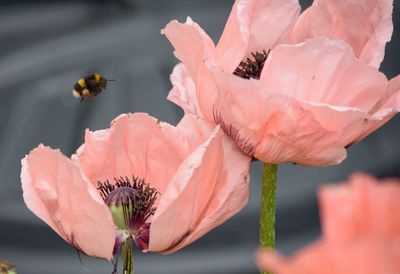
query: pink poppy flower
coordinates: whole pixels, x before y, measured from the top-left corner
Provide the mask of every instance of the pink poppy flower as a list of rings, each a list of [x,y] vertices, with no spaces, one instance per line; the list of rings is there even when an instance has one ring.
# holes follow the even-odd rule
[[[302,250],[290,258],[286,258],[268,251],[261,251],[258,255],[258,262],[261,268],[277,274],[293,273],[316,274],[352,273],[357,274],[375,273],[390,274],[400,273],[400,179],[388,179],[380,181],[372,177],[361,174],[351,176],[349,184],[337,186],[324,186],[319,192],[321,211],[323,235],[321,239]]]
[[[300,8],[296,0],[236,0],[220,40],[216,46],[204,31],[189,18],[184,24],[172,21],[162,30],[175,48],[175,55],[182,63],[176,66],[171,76],[173,86],[168,99],[182,107],[186,113],[195,113],[218,125],[248,154],[268,163],[294,162],[314,166],[322,166],[340,163],[346,156],[346,148],[359,141],[393,117],[400,110],[400,76],[388,81],[384,75],[376,70],[383,58],[385,45],[390,39],[393,29],[391,20],[392,0],[333,1],[327,0],[316,0],[313,5],[299,16]]]
[[[200,118],[186,114],[177,127],[161,122],[143,113],[121,115],[112,122],[109,129],[94,131],[86,131],[85,142],[70,160],[59,151],[40,145],[29,153],[22,161],[21,176],[24,200],[29,209],[44,221],[66,241],[88,255],[111,259],[125,239],[131,236],[140,250],[169,253],[188,245],[238,212],[247,203],[250,158],[242,153],[232,141],[224,135],[219,127],[211,128],[209,124]]]

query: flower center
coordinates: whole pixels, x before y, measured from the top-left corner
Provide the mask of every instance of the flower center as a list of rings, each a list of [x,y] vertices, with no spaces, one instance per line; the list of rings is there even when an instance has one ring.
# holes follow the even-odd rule
[[[256,79],[260,79],[261,73],[268,56],[269,52],[270,51],[266,52],[264,49],[263,52],[259,52],[251,53],[252,57],[240,62],[239,66],[237,67],[233,73],[233,74],[242,78],[247,79],[253,78]]]
[[[252,52],[251,54],[252,58],[246,58],[246,60],[240,62],[239,66],[234,70],[233,74],[242,78],[247,79],[260,79],[261,73],[269,54],[270,50],[266,51],[264,50],[261,52]],[[240,129],[231,124],[225,122],[224,119],[217,109],[213,108],[213,116],[215,123],[219,125],[226,134],[238,144],[242,151],[251,156],[254,156],[256,145],[252,142],[251,138],[247,138],[241,135]]]
[[[114,177],[115,183],[111,184],[108,180],[104,182],[98,182],[98,189],[102,198],[111,211],[113,220],[118,229],[124,233],[133,237],[137,245],[141,249],[147,249],[149,241],[149,235],[150,225],[147,221],[156,211],[154,204],[157,198],[158,191],[154,188],[152,188],[142,179],[135,177],[130,181],[128,177],[121,177],[118,179]]]

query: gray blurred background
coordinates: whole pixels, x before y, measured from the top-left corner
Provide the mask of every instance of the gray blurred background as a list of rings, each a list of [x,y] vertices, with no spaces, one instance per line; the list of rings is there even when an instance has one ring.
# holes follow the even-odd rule
[[[20,159],[41,142],[55,148],[60,148],[64,154],[69,155],[82,143],[84,130],[88,127],[93,130],[107,127],[112,119],[123,112],[147,112],[160,119],[175,124],[183,114],[179,108],[165,99],[170,88],[169,75],[177,61],[167,40],[160,35],[160,30],[168,21],[176,18],[182,21],[189,15],[196,21],[217,41],[222,31],[233,1],[219,0],[125,1],[121,0],[85,1],[14,1],[0,1],[0,184],[0,259],[7,259],[15,264],[19,273],[25,274],[82,273],[112,273],[112,264],[83,256],[81,264],[75,251],[26,208],[23,202],[20,184]],[[290,165],[279,166],[277,225],[277,247],[281,252],[290,253],[317,238],[320,232],[315,190],[318,184],[343,180],[354,171],[363,170],[379,176],[400,176],[400,118],[398,115],[382,128],[349,150],[348,157],[342,165],[321,169]],[[253,261],[258,239],[258,214],[261,164],[254,162],[251,169],[251,194],[249,203],[239,214],[195,243],[172,255],[142,254],[135,252],[135,271],[140,274],[157,273],[170,274],[199,273],[258,273]],[[107,91],[88,103],[80,103],[71,96],[71,87],[81,75],[96,70],[116,81],[109,84]],[[399,1],[395,0],[394,17],[394,34],[381,69],[390,78],[400,73],[399,39],[400,17]],[[304,8],[309,5],[311,1],[301,1]]]

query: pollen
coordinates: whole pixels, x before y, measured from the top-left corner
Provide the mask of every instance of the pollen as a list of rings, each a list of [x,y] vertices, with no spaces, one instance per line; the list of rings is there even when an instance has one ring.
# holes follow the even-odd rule
[[[79,85],[82,87],[86,87],[86,83],[84,79],[82,78],[78,80]]]
[[[264,49],[263,52],[259,52],[251,53],[252,58],[248,58],[245,60],[240,62],[239,66],[237,67],[233,73],[235,75],[245,79],[260,79],[261,73],[268,56],[269,52],[270,51],[266,52]]]
[[[99,82],[101,78],[101,77],[98,73],[94,73],[94,75],[96,82]]]
[[[90,93],[91,92],[87,89],[83,89],[82,93],[85,97],[89,95]]]

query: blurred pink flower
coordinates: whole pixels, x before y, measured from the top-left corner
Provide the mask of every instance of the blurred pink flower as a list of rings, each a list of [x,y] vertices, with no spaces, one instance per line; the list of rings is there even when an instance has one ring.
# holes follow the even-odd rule
[[[300,15],[300,6],[296,0],[236,0],[220,40],[216,46],[205,32],[189,18],[184,24],[172,21],[162,30],[175,48],[175,55],[182,63],[176,66],[171,76],[173,86],[168,99],[182,107],[186,113],[195,113],[220,126],[248,154],[268,163],[294,162],[314,166],[334,165],[345,159],[347,147],[359,141],[393,117],[400,110],[400,76],[389,81],[377,69],[384,56],[385,43],[390,40],[393,28],[391,18],[392,0],[362,0],[358,1],[342,0],[316,0],[313,5]]]
[[[212,128],[206,121],[192,115],[185,115],[177,127],[161,122],[143,113],[121,115],[112,122],[109,129],[94,131],[86,131],[85,142],[70,160],[59,151],[40,145],[22,160],[21,176],[24,200],[29,209],[45,222],[65,240],[88,255],[109,259],[116,253],[122,241],[131,236],[141,250],[166,253],[175,251],[191,243],[238,212],[248,201],[248,173],[250,158],[242,153],[232,141],[224,135],[219,127]]]
[[[321,239],[307,247],[289,259],[277,254],[266,251],[261,251],[258,256],[258,263],[262,269],[278,274],[292,273],[305,274],[336,274],[341,273],[364,274],[372,273],[393,274],[400,273],[400,179],[388,179],[379,181],[372,177],[361,174],[351,176],[349,184],[337,186],[324,186],[319,192],[323,235]]]

